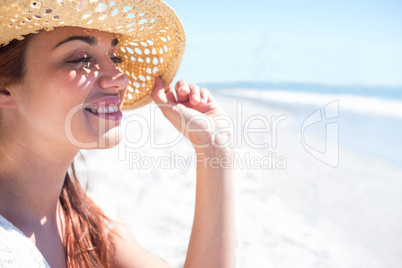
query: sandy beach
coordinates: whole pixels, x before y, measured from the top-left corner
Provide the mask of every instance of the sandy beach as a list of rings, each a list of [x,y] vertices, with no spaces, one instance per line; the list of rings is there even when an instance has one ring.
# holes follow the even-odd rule
[[[213,93],[232,120],[236,136],[235,143],[237,147],[236,158],[237,244],[236,267],[252,268],[259,267],[291,268],[334,267],[350,268],[355,267],[402,267],[402,226],[402,189],[401,185],[402,168],[395,155],[400,142],[395,138],[402,130],[393,123],[401,123],[401,118],[387,114],[375,114],[392,121],[378,120],[396,131],[392,134],[380,133],[361,133],[355,130],[370,129],[370,125],[358,126],[366,121],[375,124],[371,119],[375,111],[362,109],[353,111],[344,105],[351,99],[344,96],[322,96],[314,103],[287,103],[273,99],[267,103],[257,92],[244,97],[238,92],[225,90]],[[101,151],[83,151],[86,158],[86,174],[89,178],[89,192],[94,199],[107,203],[115,209],[128,225],[136,239],[147,249],[174,267],[183,267],[193,217],[195,185],[194,153],[192,148],[163,117],[157,108],[151,105],[125,114],[125,140],[118,147]],[[306,120],[321,107],[321,122],[306,126]],[[338,100],[338,114],[323,107]],[[330,128],[325,128],[328,122],[332,124]],[[326,136],[326,130],[333,132]],[[382,148],[383,152],[375,155]]]

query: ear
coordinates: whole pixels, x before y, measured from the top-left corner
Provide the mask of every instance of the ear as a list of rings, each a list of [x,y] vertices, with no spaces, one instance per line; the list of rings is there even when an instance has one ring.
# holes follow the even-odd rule
[[[15,99],[15,98],[10,90],[6,87],[0,84],[0,107],[5,108],[13,109],[17,107],[17,105]]]

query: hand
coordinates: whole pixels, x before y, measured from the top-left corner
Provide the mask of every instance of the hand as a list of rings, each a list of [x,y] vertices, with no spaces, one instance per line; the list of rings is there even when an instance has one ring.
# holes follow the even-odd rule
[[[176,83],[174,90],[170,84],[166,90],[161,80],[158,76],[155,80],[155,85],[151,96],[154,101],[160,108],[165,117],[189,140],[197,151],[223,149],[230,149],[232,137],[231,120],[224,112],[207,89],[199,87],[193,84],[189,85],[187,82],[182,80]],[[173,90],[177,97],[176,101]]]
[[[232,120],[223,111],[208,90],[199,87],[195,85],[189,85],[184,81],[179,81],[173,89],[170,85],[166,90],[161,80],[157,78],[151,96],[167,119],[182,133],[188,138],[195,148],[197,157],[197,176],[195,206],[193,226],[184,267],[234,267],[236,242],[235,237],[235,226],[233,173],[234,151],[232,145]]]

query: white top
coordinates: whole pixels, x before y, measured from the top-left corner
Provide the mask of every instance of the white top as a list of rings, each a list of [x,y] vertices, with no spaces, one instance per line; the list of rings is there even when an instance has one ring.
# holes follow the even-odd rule
[[[16,227],[10,222],[0,215],[0,268],[51,268],[43,256],[31,240],[27,237]],[[107,233],[114,227],[114,222],[116,219],[116,212],[108,206],[104,207],[101,207],[106,215],[113,221],[107,224]]]
[[[23,234],[20,230],[2,216],[0,215],[0,268],[6,268],[10,267],[15,268],[29,267],[36,268],[50,268],[50,267],[40,252],[30,239]]]

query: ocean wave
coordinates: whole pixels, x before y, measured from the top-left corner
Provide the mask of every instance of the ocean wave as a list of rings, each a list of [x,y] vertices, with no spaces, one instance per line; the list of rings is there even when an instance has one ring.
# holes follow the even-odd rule
[[[339,110],[361,113],[366,113],[390,117],[402,118],[402,101],[398,100],[383,99],[374,97],[370,97],[347,94],[325,94],[306,92],[297,92],[285,90],[262,90],[242,88],[244,89],[235,88],[237,89],[219,89],[216,93],[227,96],[242,99],[247,99],[253,101],[263,102],[267,104],[273,104],[276,106],[281,106],[277,104],[293,104],[318,106],[322,106],[337,100],[339,101]]]

